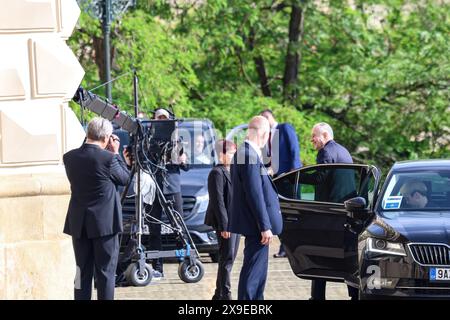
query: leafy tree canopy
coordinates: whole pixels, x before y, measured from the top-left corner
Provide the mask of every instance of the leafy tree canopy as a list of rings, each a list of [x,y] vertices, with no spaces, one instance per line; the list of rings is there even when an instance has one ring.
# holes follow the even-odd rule
[[[358,162],[375,163],[387,170],[394,161],[411,159],[450,157],[450,60],[450,7],[445,1],[416,1],[388,0],[371,1],[231,0],[142,1],[113,25],[112,60],[114,78],[136,68],[139,78],[142,110],[149,112],[157,106],[172,106],[178,116],[210,118],[222,133],[248,120],[264,108],[272,108],[279,122],[290,122],[296,128],[301,145],[301,158],[305,164],[314,164],[316,152],[309,141],[312,124],[321,121],[329,122],[334,127],[336,140],[347,147]],[[92,88],[101,82],[103,62],[101,24],[83,13],[77,29],[69,42],[86,70],[85,87]],[[113,84],[113,99],[123,109],[132,111],[132,78],[125,75]]]

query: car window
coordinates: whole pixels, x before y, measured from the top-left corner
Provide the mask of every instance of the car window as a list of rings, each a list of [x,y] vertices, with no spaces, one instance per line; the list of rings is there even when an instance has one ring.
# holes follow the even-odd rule
[[[373,200],[375,185],[375,180],[366,167],[359,167],[351,168],[339,166],[335,167],[323,166],[325,167],[316,167],[301,169],[281,177],[275,181],[279,194],[286,198],[305,201],[315,201],[337,203],[343,203],[347,200],[359,196],[364,197],[369,205]]]
[[[202,121],[186,121],[181,123],[178,129],[178,135],[183,146],[183,149],[186,154],[188,163],[194,167],[212,167],[216,161],[215,146],[215,139],[213,131]]]
[[[389,211],[402,210],[427,210],[446,209],[450,208],[450,170],[437,170],[433,171],[422,171],[393,173],[386,185],[382,198],[381,204],[381,209]]]

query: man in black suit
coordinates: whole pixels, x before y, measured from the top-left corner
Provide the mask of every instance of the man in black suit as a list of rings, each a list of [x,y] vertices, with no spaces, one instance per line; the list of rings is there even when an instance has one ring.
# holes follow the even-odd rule
[[[230,232],[229,223],[229,219],[232,195],[232,187],[230,173],[230,166],[233,156],[236,151],[236,146],[233,142],[221,139],[217,141],[215,147],[219,160],[219,164],[214,167],[209,174],[208,179],[208,185],[209,201],[204,223],[211,226],[216,230],[219,245],[218,260],[218,268],[215,293],[212,300],[232,300],[230,278],[232,267],[239,247],[240,235]]]
[[[119,251],[118,233],[122,231],[122,212],[120,200],[117,190],[117,186],[126,185],[129,175],[129,171],[118,153],[120,143],[116,137],[111,137],[113,129],[110,122],[102,118],[94,118],[88,125],[86,142],[79,148],[67,152],[63,157],[66,173],[71,186],[71,196],[64,228],[64,233],[71,235],[77,268],[75,281],[74,296],[75,300],[90,300],[92,292],[92,281],[95,268],[97,284],[98,300],[114,300],[115,275]],[[104,149],[110,144],[114,153]],[[126,153],[125,158],[129,161]]]
[[[264,300],[264,290],[267,277],[269,245],[274,235],[280,234],[282,230],[282,221],[277,191],[262,161],[261,149],[266,145],[269,137],[270,127],[267,119],[261,116],[256,116],[249,122],[247,139],[238,149],[233,159],[231,171],[233,194],[231,205],[230,226],[230,232],[245,235],[244,259],[239,279],[238,300]]]
[[[312,130],[311,141],[314,147],[318,152],[316,159],[317,164],[334,163],[353,163],[352,157],[346,148],[334,141],[334,136],[333,131],[330,125],[322,122],[315,125]],[[315,200],[320,201],[343,202],[342,197],[346,196],[345,193],[355,190],[355,186],[346,184],[328,181],[329,182],[321,184],[320,188],[316,188]],[[325,296],[326,280],[313,280],[311,288],[311,300],[325,300]],[[340,178],[346,181],[354,182],[354,178],[349,180],[344,169],[340,173],[336,173],[331,179],[338,179]],[[349,295],[352,299],[357,299],[358,295],[358,291],[355,288],[348,286]],[[341,186],[346,185],[345,189]],[[335,187],[340,187],[339,190]]]

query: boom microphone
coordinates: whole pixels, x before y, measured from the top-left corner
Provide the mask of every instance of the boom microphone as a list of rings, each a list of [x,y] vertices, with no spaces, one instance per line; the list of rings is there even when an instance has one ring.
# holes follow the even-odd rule
[[[96,95],[86,90],[80,86],[77,90],[73,100],[81,106],[86,108],[97,114],[102,117],[121,127],[125,130],[135,135],[138,132],[139,126],[138,120],[128,115],[124,112],[119,110],[117,106],[102,100]]]

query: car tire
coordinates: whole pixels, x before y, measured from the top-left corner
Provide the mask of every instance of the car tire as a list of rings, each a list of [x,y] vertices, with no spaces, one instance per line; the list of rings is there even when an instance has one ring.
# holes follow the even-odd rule
[[[374,300],[374,299],[373,295],[368,294],[370,295],[364,293],[363,291],[359,290],[358,295],[358,300]]]
[[[189,259],[185,259],[179,266],[178,270],[178,274],[181,280],[187,283],[194,283],[198,282],[203,278],[204,274],[204,268],[202,263],[197,259],[196,258],[195,262],[193,266],[190,265],[190,263]]]
[[[137,287],[147,286],[151,281],[152,279],[153,270],[151,266],[147,264],[145,264],[145,266],[144,271],[142,275],[139,274],[139,263],[136,262],[129,265],[126,271],[126,278],[129,283],[134,286]]]

